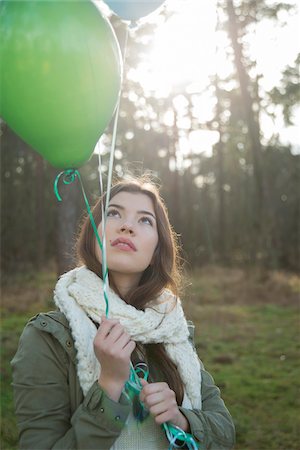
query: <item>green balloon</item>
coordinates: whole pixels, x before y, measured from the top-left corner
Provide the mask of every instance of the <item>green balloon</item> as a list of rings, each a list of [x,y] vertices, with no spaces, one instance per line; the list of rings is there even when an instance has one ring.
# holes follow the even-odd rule
[[[116,106],[121,86],[122,64],[121,54],[116,36],[110,24],[91,1],[71,1],[49,0],[26,1],[5,0],[0,2],[0,72],[0,115],[17,134],[56,167],[65,169],[79,167],[90,158],[98,140],[110,121]]]

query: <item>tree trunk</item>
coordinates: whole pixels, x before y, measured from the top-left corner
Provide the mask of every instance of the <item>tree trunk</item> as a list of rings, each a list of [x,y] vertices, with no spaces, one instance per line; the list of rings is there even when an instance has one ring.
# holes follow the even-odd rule
[[[242,47],[238,39],[238,28],[237,19],[232,0],[227,0],[227,10],[229,21],[229,34],[234,52],[235,63],[239,81],[241,94],[242,103],[244,108],[245,118],[248,129],[248,133],[253,163],[253,173],[255,185],[255,202],[253,206],[253,236],[255,244],[253,247],[252,262],[254,262],[258,252],[262,249],[263,224],[264,202],[264,191],[261,158],[261,154],[262,150],[260,140],[260,133],[259,124],[255,117],[253,109],[253,102],[249,91],[250,85],[250,80],[243,62],[243,58]]]
[[[41,155],[37,153],[35,154],[36,166],[35,170],[36,174],[36,266],[39,271],[41,269],[44,261],[45,251],[45,209],[44,186],[44,161]]]
[[[57,213],[57,262],[58,274],[59,276],[74,267],[76,263],[74,249],[79,211],[77,198],[78,200],[80,193],[78,184],[76,181],[69,185],[65,185],[61,180],[59,188],[59,192],[62,198],[62,202],[59,201]]]
[[[216,161],[217,184],[218,198],[218,248],[221,262],[224,263],[226,262],[226,243],[227,239],[225,211],[224,179],[224,160],[223,155],[222,132],[222,127],[221,125],[222,121],[220,117],[221,113],[220,99],[221,97],[219,88],[219,84],[218,77],[216,77],[215,82],[217,102],[216,109],[216,119],[218,123],[218,129],[220,137],[219,142],[215,145]]]
[[[171,190],[172,200],[173,220],[173,224],[175,229],[177,233],[182,234],[181,219],[181,212],[180,203],[181,199],[180,190],[180,185],[179,174],[177,166],[177,154],[178,138],[177,117],[177,113],[174,107],[174,121],[172,138],[170,140],[170,146],[169,150],[170,160],[173,160],[174,164],[174,171],[170,172],[171,184],[172,188]]]

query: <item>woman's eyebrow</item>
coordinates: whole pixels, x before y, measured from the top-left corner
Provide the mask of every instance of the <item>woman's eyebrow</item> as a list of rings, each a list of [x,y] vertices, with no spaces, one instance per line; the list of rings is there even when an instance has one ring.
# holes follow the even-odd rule
[[[156,218],[154,214],[149,211],[143,210],[137,211],[138,214],[146,214],[152,216],[156,221]],[[108,207],[114,207],[122,210],[126,210],[125,209],[122,205],[114,204],[112,203],[111,205],[110,203]]]
[[[145,210],[140,210],[142,211],[137,211],[138,214],[146,214],[152,216],[156,221],[156,218],[153,213],[150,212]]]
[[[115,204],[112,203],[107,206],[109,207],[115,207],[121,209],[122,210],[126,209],[122,206],[117,204]]]

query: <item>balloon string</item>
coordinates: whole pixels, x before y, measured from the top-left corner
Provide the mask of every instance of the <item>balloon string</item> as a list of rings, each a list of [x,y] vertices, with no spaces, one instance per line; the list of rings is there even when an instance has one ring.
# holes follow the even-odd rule
[[[189,450],[198,450],[200,445],[196,442],[191,434],[183,431],[183,430],[176,426],[165,422],[162,426],[165,431],[167,437],[169,441],[169,449],[167,450],[171,450],[174,448],[186,448]]]
[[[121,87],[118,99],[115,115],[113,128],[112,139],[109,166],[107,184],[107,191],[105,208],[106,214],[110,199],[110,193],[112,181],[112,177],[114,157],[116,143],[119,114],[120,105],[121,101],[122,85]],[[127,45],[128,33],[128,29],[126,27],[126,33],[124,46],[123,53],[123,68],[125,64]],[[102,180],[102,173],[99,169],[99,176],[101,180],[102,187],[103,187]],[[99,156],[99,162],[101,165],[100,150],[98,154]],[[123,84],[123,78],[122,81]]]
[[[102,234],[103,238],[102,255],[102,266],[105,276],[103,274],[103,290],[106,292],[109,281],[107,275],[108,271],[106,253],[106,242],[105,231],[108,207],[109,205],[112,180],[113,166],[116,142],[118,122],[122,88],[120,91],[114,118],[110,156],[108,173],[106,195],[105,211],[104,208],[103,201],[101,204],[103,221],[102,219]],[[130,372],[128,381],[126,383],[123,391],[126,396],[131,400],[142,391],[142,387],[139,375],[141,374],[147,380],[149,373],[147,369],[147,364],[141,363],[134,367],[131,361],[130,363]],[[102,172],[101,168],[102,166],[100,146],[98,141],[97,148],[98,146],[98,169],[100,189],[101,196],[103,196],[104,191],[103,186],[104,186]],[[126,32],[123,53],[123,66],[124,68],[126,55],[128,35],[128,30],[126,27]],[[109,308],[107,305],[106,317],[108,317]],[[141,404],[143,410],[145,410],[144,404]],[[143,364],[145,368],[141,368]]]
[[[107,263],[106,252],[106,232],[105,234],[106,220],[107,212],[104,208],[103,202],[101,200],[101,205],[102,227],[102,270],[103,286],[103,290],[104,296],[107,296],[107,292],[109,287],[109,280]],[[103,184],[102,173],[101,166],[102,168],[99,140],[97,144],[98,150],[98,168],[100,188],[100,195],[102,198],[104,193]],[[106,306],[106,317],[108,317],[109,311],[109,301]]]
[[[134,368],[131,362],[131,366],[133,370],[130,373],[129,378],[126,383],[125,386],[125,394],[129,395],[130,399],[131,398],[136,395],[139,395],[142,389],[142,385],[140,381],[140,378],[147,380],[149,375],[148,367],[146,363],[138,363]],[[142,375],[141,377],[138,375]]]
[[[120,105],[121,101],[122,85],[121,85],[121,89],[120,89],[118,101],[116,110],[112,137],[111,152],[109,164],[108,178],[107,183],[108,188],[107,191],[108,193],[106,197],[106,206],[105,204],[106,212],[108,207],[110,199],[110,189],[112,181],[113,162],[114,158],[115,148],[116,144],[117,130],[119,114]],[[128,34],[128,30],[126,27],[126,32],[123,53],[123,69],[125,66],[126,54],[127,48]],[[122,80],[122,84],[123,83],[123,79]],[[123,73],[122,76],[123,77]]]
[[[54,190],[57,200],[61,202],[62,200],[58,190],[58,184],[61,177],[62,177],[63,183],[67,185],[73,183],[76,179],[78,177],[86,207],[95,236],[101,252],[103,252],[103,247],[92,212],[90,205],[87,198],[81,177],[79,171],[75,169],[67,169],[67,170],[60,172],[57,176],[54,182]],[[104,292],[104,297],[106,305],[106,317],[108,314],[108,310],[109,308],[107,292]]]
[[[102,265],[103,283],[103,287],[104,295],[108,296],[107,293],[109,286],[109,280],[107,263],[106,246],[106,235],[105,230],[106,226],[107,212],[110,199],[110,193],[111,189],[113,168],[115,149],[116,144],[117,132],[119,113],[122,89],[120,89],[115,114],[113,128],[111,148],[110,155],[108,175],[107,184],[105,210],[104,207],[103,202],[101,202],[102,226],[103,245],[102,248]],[[100,194],[103,198],[104,190],[104,186],[101,167],[102,167],[100,146],[98,141],[97,145],[98,151],[98,169],[100,189]],[[123,54],[124,52],[123,61],[123,68],[125,63],[125,58],[127,46],[128,32],[126,28],[126,33]],[[109,311],[109,307],[107,303],[106,313],[106,317],[108,317]]]
[[[102,226],[102,237],[103,235],[102,244],[102,263],[103,285],[103,289],[104,295],[107,295],[108,290],[109,286],[109,282],[107,262],[106,247],[106,235],[105,231],[106,225],[107,213],[110,197],[112,174],[115,149],[117,130],[117,126],[119,113],[120,101],[120,94],[119,96],[117,106],[115,114],[113,132],[111,149],[110,156],[108,176],[106,195],[106,199],[105,210],[103,202],[101,202]],[[98,168],[100,188],[100,194],[103,198],[104,191],[103,186],[103,180],[101,167],[102,167],[100,147],[98,142],[97,146],[98,148]],[[109,307],[107,307],[106,312],[106,317],[108,317],[109,311]]]
[[[130,373],[129,378],[126,383],[123,390],[124,395],[128,398],[128,400],[132,402],[134,398],[138,397],[143,387],[141,383],[140,378],[147,380],[149,375],[149,372],[147,364],[142,362],[137,364],[134,368],[132,362],[130,362]],[[142,421],[146,415],[147,409],[143,403],[139,400],[141,406],[141,410],[137,419],[138,421]]]

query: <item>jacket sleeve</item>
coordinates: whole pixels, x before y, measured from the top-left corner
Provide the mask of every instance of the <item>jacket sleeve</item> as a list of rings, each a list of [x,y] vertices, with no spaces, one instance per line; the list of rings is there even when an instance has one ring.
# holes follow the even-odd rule
[[[29,323],[25,328],[21,337],[17,352],[12,361],[15,408],[19,431],[19,444],[21,449],[39,450],[98,449],[109,449],[120,434],[130,411],[130,405],[127,399],[122,395],[118,403],[110,399],[100,387],[96,380],[79,406],[72,415],[68,381],[68,357],[58,341],[49,334],[39,330]]]
[[[199,450],[229,450],[233,448],[235,443],[235,428],[230,414],[220,396],[220,390],[215,384],[211,375],[206,371],[201,369],[202,381],[201,391],[202,395],[202,410],[193,409],[191,410],[180,407],[180,411],[185,415],[189,423],[192,434],[199,444]]]

